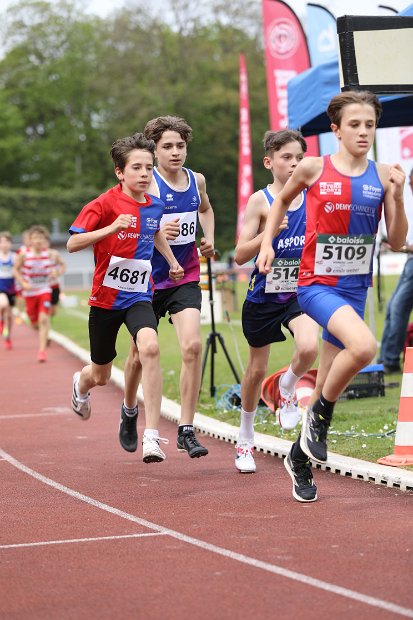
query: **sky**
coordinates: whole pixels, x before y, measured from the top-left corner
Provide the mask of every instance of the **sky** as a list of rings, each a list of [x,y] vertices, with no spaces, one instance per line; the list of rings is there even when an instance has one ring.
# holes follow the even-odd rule
[[[368,14],[384,14],[377,8],[380,4],[391,7],[399,11],[411,4],[413,0],[362,0],[325,0],[324,2],[321,0],[320,4],[326,7],[336,15]],[[85,7],[86,12],[104,17],[114,10],[119,9],[127,4],[137,6],[142,5],[144,0],[78,0],[79,5]],[[289,5],[299,14],[305,13],[306,0],[290,0]],[[0,13],[11,5],[17,0],[0,0]],[[162,6],[169,6],[170,0],[152,0],[151,4],[162,8]]]
[[[113,10],[121,8],[125,4],[125,0],[78,0],[80,6],[84,6],[88,13],[95,14],[104,17]],[[8,7],[16,2],[16,0],[0,0],[0,11],[6,10]]]

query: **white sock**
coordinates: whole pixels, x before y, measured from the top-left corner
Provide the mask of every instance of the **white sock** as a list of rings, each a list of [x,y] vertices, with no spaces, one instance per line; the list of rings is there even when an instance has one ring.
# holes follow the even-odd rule
[[[247,442],[254,443],[254,420],[256,412],[256,408],[253,412],[248,412],[241,408],[240,426],[238,438],[238,443]]]
[[[146,437],[149,439],[158,439],[159,437],[159,431],[156,429],[145,429],[144,432],[144,437]]]
[[[292,394],[295,392],[295,388],[298,381],[301,377],[294,374],[292,370],[290,365],[288,369],[282,376],[280,380],[279,386],[281,391],[285,394],[286,393]]]
[[[86,400],[88,397],[88,393],[84,394],[80,392],[79,387],[79,380],[78,380],[75,386],[75,387],[79,400]]]

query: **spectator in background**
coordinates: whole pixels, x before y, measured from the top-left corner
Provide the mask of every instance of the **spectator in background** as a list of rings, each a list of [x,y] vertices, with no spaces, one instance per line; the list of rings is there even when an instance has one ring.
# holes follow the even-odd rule
[[[400,360],[400,356],[403,351],[410,314],[413,308],[413,230],[408,240],[401,250],[409,254],[396,287],[386,307],[386,314],[381,343],[380,360],[384,367],[384,372],[387,374],[401,372]],[[413,168],[410,173],[409,180],[410,187],[413,193]]]

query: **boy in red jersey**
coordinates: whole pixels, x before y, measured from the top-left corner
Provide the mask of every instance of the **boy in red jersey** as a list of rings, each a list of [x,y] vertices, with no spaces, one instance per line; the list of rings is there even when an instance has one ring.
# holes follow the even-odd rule
[[[400,165],[377,164],[367,159],[381,113],[381,104],[375,95],[366,91],[355,92],[349,91],[333,97],[327,109],[333,131],[339,142],[339,152],[330,156],[304,158],[272,205],[265,229],[257,264],[261,273],[269,273],[274,255],[271,245],[272,238],[291,202],[303,189],[307,188],[307,214],[305,243],[299,272],[298,299],[302,309],[323,327],[323,338],[316,387],[303,418],[302,433],[283,462],[293,482],[293,495],[299,502],[316,501],[317,495],[308,458],[321,463],[327,460],[327,434],[336,401],[355,375],[374,358],[377,347],[376,340],[363,319],[368,288],[372,282],[372,265],[375,237],[383,208],[390,247],[396,250],[404,245],[407,232],[407,222],[403,200],[404,173]]]
[[[161,440],[158,430],[162,392],[162,382],[156,320],[152,307],[153,282],[151,262],[154,244],[169,263],[169,278],[177,280],[183,277],[183,271],[173,255],[159,225],[165,203],[146,193],[152,179],[155,144],[138,133],[130,137],[119,139],[112,145],[111,154],[119,184],[98,197],[84,207],[70,228],[71,237],[66,245],[70,253],[94,245],[95,268],[90,298],[89,331],[91,355],[91,362],[73,376],[72,408],[84,421],[90,417],[90,390],[97,385],[106,385],[110,377],[113,360],[116,356],[116,338],[123,322],[129,331],[138,350],[142,366],[142,380],[144,389],[146,425],[143,438],[143,462],[162,462],[166,457],[159,444]],[[138,413],[135,390],[134,401],[122,403],[119,435],[123,448],[133,453],[137,448],[136,422]],[[129,375],[125,373],[125,394],[128,390]]]
[[[45,226],[35,225],[29,229],[28,238],[28,247],[24,247],[16,257],[14,272],[15,278],[21,287],[26,306],[26,311],[32,326],[39,331],[39,349],[37,358],[39,362],[46,362],[46,356],[45,350],[47,345],[50,326],[51,287],[50,282],[51,278],[60,276],[59,271],[55,268],[57,251],[49,248],[49,234]]]

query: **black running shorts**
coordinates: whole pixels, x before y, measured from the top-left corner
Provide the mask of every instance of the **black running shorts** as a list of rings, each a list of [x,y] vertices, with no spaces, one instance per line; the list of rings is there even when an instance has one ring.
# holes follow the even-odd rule
[[[176,287],[165,289],[155,290],[153,301],[153,306],[155,315],[158,321],[165,316],[168,311],[170,316],[188,308],[193,308],[201,310],[202,293],[198,282],[189,282]]]
[[[138,302],[133,305],[125,309],[115,310],[110,310],[92,306],[89,313],[89,329],[90,351],[91,359],[95,364],[102,365],[110,363],[117,356],[116,347],[116,341],[119,329],[124,323],[136,343],[136,335],[141,328],[148,327],[154,329],[157,333],[157,322],[150,302]]]
[[[265,346],[275,342],[285,341],[286,337],[282,331],[281,326],[284,326],[293,335],[288,326],[290,321],[294,318],[303,314],[296,298],[294,298],[285,304],[278,304],[273,302],[263,303],[253,303],[245,299],[242,310],[242,326],[244,335],[250,346],[257,348]]]

